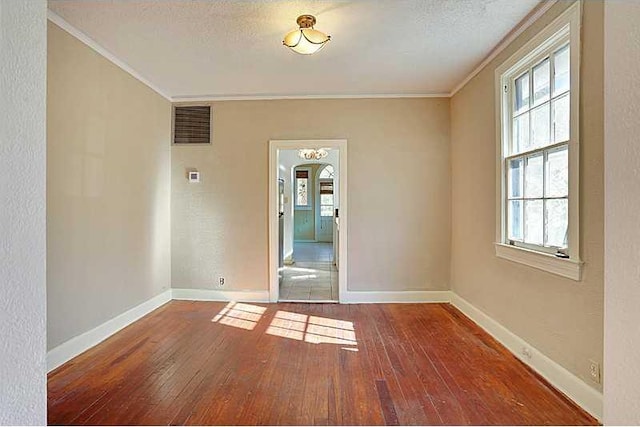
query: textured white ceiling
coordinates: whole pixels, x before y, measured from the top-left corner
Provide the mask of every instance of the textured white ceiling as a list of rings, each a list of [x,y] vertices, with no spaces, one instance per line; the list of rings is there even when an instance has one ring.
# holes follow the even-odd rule
[[[467,75],[517,23],[537,5],[538,0],[184,0],[92,0],[49,0],[49,8],[172,97],[423,94],[447,93]],[[283,34],[294,28],[297,16],[304,13],[314,14],[318,20],[316,28],[331,35],[333,39],[323,50],[312,56],[297,55],[281,45]]]

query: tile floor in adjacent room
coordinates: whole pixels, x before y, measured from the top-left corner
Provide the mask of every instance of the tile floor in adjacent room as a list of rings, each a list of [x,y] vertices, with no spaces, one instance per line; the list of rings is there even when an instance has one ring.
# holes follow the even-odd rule
[[[282,276],[282,281],[280,287],[280,300],[291,301],[305,300],[338,301],[338,293],[337,288],[338,284],[336,267],[330,262],[295,262],[294,265],[284,266],[281,272]]]
[[[329,242],[295,242],[293,249],[293,260],[299,262],[333,262],[333,243]]]
[[[333,262],[333,243],[294,242],[293,264],[282,267],[280,273],[282,279],[280,285],[280,300],[285,301],[338,301],[338,272]]]

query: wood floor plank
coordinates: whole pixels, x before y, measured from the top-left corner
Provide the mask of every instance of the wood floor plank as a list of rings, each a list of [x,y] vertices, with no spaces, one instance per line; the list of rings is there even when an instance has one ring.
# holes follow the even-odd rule
[[[385,425],[394,426],[400,425],[395,408],[395,406],[391,397],[385,380],[376,380],[375,383],[378,394],[379,400],[381,404],[383,414],[385,421]]]
[[[430,358],[419,345],[422,340],[422,329],[416,329],[411,312],[405,313],[400,310],[400,323],[408,326],[398,332],[398,337],[401,341],[403,350],[402,357],[410,367],[411,372],[415,373],[417,382],[422,385],[423,392],[429,396],[443,424],[456,425],[469,424],[470,420],[466,417],[462,407],[447,384],[439,374]]]
[[[576,406],[460,312],[448,304],[388,304],[366,305],[313,304],[255,304],[172,301],[49,374],[48,418],[49,424],[90,425],[443,425],[529,425],[596,425],[597,421]]]
[[[394,325],[390,313],[385,310],[379,310],[380,312],[375,320],[375,326],[378,331],[382,345],[382,354],[386,355],[392,370],[387,371],[388,382],[395,381],[398,385],[399,394],[401,398],[399,404],[400,412],[399,417],[401,425],[414,425],[418,424],[441,425],[442,421],[434,405],[430,395],[424,392],[421,386],[416,383],[417,377],[414,372],[410,372],[405,365],[406,360],[401,357],[403,342],[397,339],[401,326]]]

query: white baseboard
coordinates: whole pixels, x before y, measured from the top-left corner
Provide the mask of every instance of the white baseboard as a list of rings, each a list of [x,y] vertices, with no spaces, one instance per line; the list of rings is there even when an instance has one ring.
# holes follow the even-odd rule
[[[130,324],[163,305],[171,300],[172,291],[170,289],[146,301],[94,328],[65,342],[51,350],[47,354],[47,372],[50,372],[63,364],[106,339]]]
[[[576,376],[532,346],[470,303],[451,291],[451,304],[485,330],[523,362],[532,368],[559,390],[593,416],[602,423],[603,403],[603,395]],[[526,357],[522,353],[523,348],[529,349],[531,357]]]
[[[450,291],[346,291],[341,296],[341,303],[351,304],[360,303],[447,303],[451,301]]]
[[[173,288],[172,291],[172,299],[177,300],[214,301],[229,301],[252,302],[259,302],[268,303],[270,300],[268,290],[260,291],[240,291],[226,290],[204,289],[185,289],[187,288],[177,289]]]

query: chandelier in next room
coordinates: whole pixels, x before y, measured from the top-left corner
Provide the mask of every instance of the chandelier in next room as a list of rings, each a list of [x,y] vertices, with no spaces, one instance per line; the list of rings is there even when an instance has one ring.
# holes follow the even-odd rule
[[[319,160],[325,158],[328,154],[328,150],[324,148],[317,149],[298,149],[298,156],[305,160]]]

